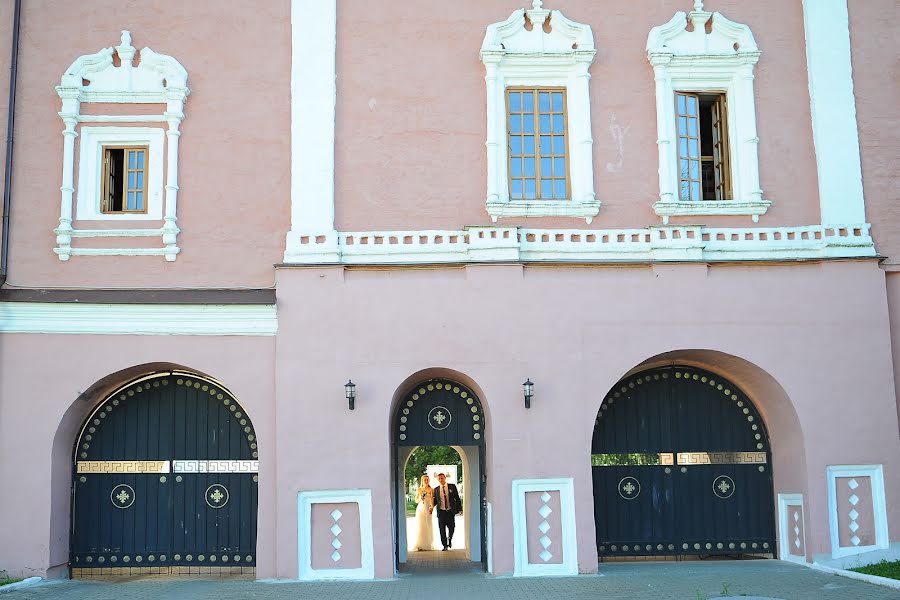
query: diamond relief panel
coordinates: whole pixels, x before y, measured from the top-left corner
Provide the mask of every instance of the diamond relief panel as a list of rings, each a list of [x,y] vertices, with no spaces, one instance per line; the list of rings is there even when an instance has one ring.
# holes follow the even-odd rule
[[[526,516],[526,526],[528,545],[528,563],[533,564],[561,564],[563,559],[563,550],[561,541],[562,533],[562,527],[560,513],[560,496],[557,490],[548,491],[526,492],[525,496]]]
[[[869,546],[875,544],[875,524],[871,477],[858,475],[851,477],[839,477],[835,479],[835,487],[839,545],[843,548],[852,548]]]
[[[312,567],[317,570],[336,569],[355,569],[361,567],[361,551],[359,523],[359,506],[355,503],[332,504],[327,502],[312,505],[311,516],[311,525]]]

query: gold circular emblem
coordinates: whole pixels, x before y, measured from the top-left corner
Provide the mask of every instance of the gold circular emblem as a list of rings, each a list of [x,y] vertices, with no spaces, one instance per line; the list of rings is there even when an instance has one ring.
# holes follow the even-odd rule
[[[127,509],[134,503],[135,497],[135,493],[132,487],[126,484],[117,484],[112,490],[110,494],[110,500],[115,507],[121,509]]]
[[[205,494],[206,503],[212,508],[219,509],[226,505],[229,499],[229,493],[226,487],[217,483],[208,487]]]

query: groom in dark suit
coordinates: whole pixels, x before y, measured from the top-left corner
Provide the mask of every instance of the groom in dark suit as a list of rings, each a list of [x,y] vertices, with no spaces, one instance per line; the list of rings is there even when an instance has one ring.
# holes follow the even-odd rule
[[[434,488],[434,499],[443,551],[446,551],[450,546],[452,549],[452,539],[455,527],[455,515],[462,512],[462,504],[456,486],[451,483],[447,483],[445,474],[439,472],[438,477],[439,485]]]

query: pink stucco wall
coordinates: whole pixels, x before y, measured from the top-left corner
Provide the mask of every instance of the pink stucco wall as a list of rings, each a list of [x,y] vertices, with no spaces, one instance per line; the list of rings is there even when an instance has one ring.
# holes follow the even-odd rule
[[[153,287],[269,287],[273,281],[272,264],[280,260],[284,249],[284,234],[290,226],[290,0],[268,0],[247,11],[246,1],[184,2],[173,0],[98,0],[87,3],[46,0],[24,3],[19,68],[17,130],[9,283],[20,286]],[[54,89],[66,68],[79,56],[119,43],[120,29],[131,29],[135,48],[148,47],[176,58],[187,68],[191,93],[187,100],[180,144],[178,216],[180,256],[173,264],[160,257],[76,257],[62,264],[52,252],[59,215],[63,139],[59,98]],[[7,61],[8,49],[3,32],[9,12],[5,7],[0,12],[0,61]],[[126,105],[85,108],[86,113],[105,108],[116,109],[119,114],[138,112]]]
[[[879,253],[888,257],[887,264],[900,263],[900,205],[897,201],[898,185],[897,157],[900,153],[900,106],[896,100],[900,95],[900,79],[895,58],[900,50],[900,37],[896,34],[900,27],[900,12],[893,0],[848,0],[853,75],[867,220],[873,224],[872,233]]]
[[[484,207],[486,180],[486,111],[484,67],[477,57],[487,24],[505,20],[513,10],[531,3],[487,0],[454,5],[454,10],[437,11],[428,3],[386,3],[374,12],[366,3],[341,3],[338,8],[336,195],[336,221],[339,230],[457,228],[467,225],[491,223]],[[591,24],[598,53],[590,73],[595,190],[603,205],[591,227],[629,227],[660,223],[650,207],[659,195],[654,73],[646,58],[645,43],[651,27],[666,23],[675,12],[691,10],[690,0],[662,0],[651,3],[606,3],[575,1],[547,3],[546,8],[559,9],[570,19]],[[764,226],[818,223],[819,214],[815,159],[812,142],[802,11],[801,4],[770,0],[718,0],[707,8],[750,26],[763,53],[755,75],[761,186],[773,205],[759,223]],[[582,219],[534,219],[512,218],[501,221],[505,225],[588,227]],[[749,217],[725,218],[673,218],[673,222],[750,225]]]
[[[0,528],[4,532],[0,546],[0,565],[17,575],[59,575],[68,560],[70,523],[69,510],[73,446],[81,425],[97,402],[77,399],[98,381],[118,371],[146,363],[167,362],[193,369],[221,380],[233,392],[252,419],[259,439],[260,467],[259,506],[274,505],[274,392],[271,365],[274,359],[274,338],[174,336],[85,336],[4,334],[0,343],[0,478],[16,484],[0,489]],[[276,551],[272,543],[275,523],[272,511],[260,509],[258,524],[258,561],[260,574],[271,573]],[[79,350],[70,351],[76,341]]]
[[[775,493],[803,493],[809,500],[809,545],[813,554],[828,551],[825,467],[829,464],[884,463],[891,529],[900,526],[900,480],[892,476],[900,460],[883,274],[872,261],[788,266],[687,266],[577,269],[564,267],[480,266],[435,270],[285,269],[278,271],[279,319],[276,386],[279,414],[278,456],[314,456],[325,448],[333,455],[329,464],[280,460],[278,522],[278,577],[296,577],[296,507],[292,499],[297,490],[340,488],[349,479],[373,492],[376,577],[392,576],[389,418],[396,389],[412,373],[435,366],[463,373],[478,385],[487,414],[487,496],[493,507],[494,566],[498,574],[512,571],[512,522],[509,493],[512,479],[574,476],[580,570],[596,570],[589,456],[593,421],[604,393],[625,373],[650,358],[677,349],[706,349],[737,357],[755,366],[757,376],[736,378],[761,411],[773,437]],[[349,376],[358,384],[356,410],[348,412],[340,388]],[[531,411],[523,409],[520,384],[527,376],[537,383]],[[762,383],[768,377],[777,382],[791,402],[782,407]],[[728,359],[701,363],[727,375]],[[333,441],[353,439],[353,445]]]

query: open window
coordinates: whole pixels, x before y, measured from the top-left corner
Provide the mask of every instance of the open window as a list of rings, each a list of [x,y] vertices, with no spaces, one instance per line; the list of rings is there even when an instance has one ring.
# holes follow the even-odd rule
[[[121,147],[107,146],[103,148],[103,162],[101,184],[101,211],[106,214],[131,213],[147,213],[147,190],[148,148],[144,146]]]
[[[719,13],[704,12],[702,2],[697,1],[691,13],[677,12],[667,24],[652,28],[647,41],[648,59],[654,70],[656,86],[660,196],[653,208],[666,224],[673,215],[750,215],[755,223],[772,203],[763,198],[759,177],[753,70],[761,55],[749,27],[729,20]]]

